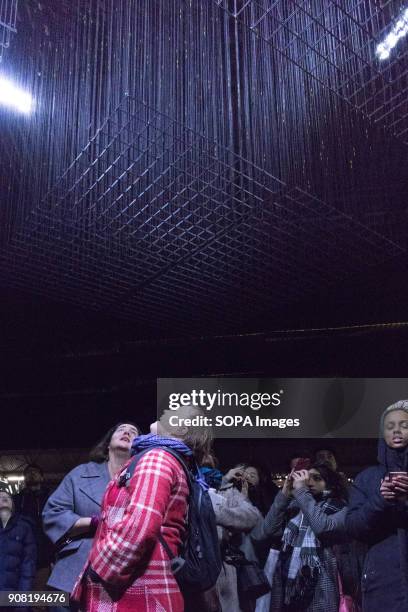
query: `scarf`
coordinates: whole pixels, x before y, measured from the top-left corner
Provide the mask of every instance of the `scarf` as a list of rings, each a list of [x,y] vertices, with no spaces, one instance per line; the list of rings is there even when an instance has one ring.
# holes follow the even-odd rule
[[[206,467],[200,467],[200,471],[205,481],[209,486],[209,487],[213,488],[217,490],[220,488],[222,480],[223,475],[219,470],[214,468],[210,468],[205,466]]]
[[[166,447],[175,451],[183,456],[192,457],[194,452],[183,442],[176,438],[159,436],[152,434],[143,435],[136,437],[132,444],[131,456],[132,456],[144,450],[160,447]]]
[[[292,549],[290,556],[289,566],[287,576],[284,598],[285,604],[288,605],[295,599],[303,599],[310,594],[311,589],[314,589],[317,573],[320,572],[321,564],[319,553],[320,543],[311,528],[303,512],[299,512],[294,518],[289,521],[285,529],[282,539],[283,547],[283,551]],[[345,504],[329,498],[331,492],[325,492],[318,504],[326,514],[330,515],[340,510]]]
[[[162,448],[167,448],[183,456],[193,459],[193,452],[183,441],[176,438],[160,436],[152,434],[138,436],[133,442],[131,450],[131,457],[145,450],[161,447]],[[201,474],[194,459],[191,463],[195,472],[189,471],[191,476],[200,486],[204,490],[208,490],[208,486]]]

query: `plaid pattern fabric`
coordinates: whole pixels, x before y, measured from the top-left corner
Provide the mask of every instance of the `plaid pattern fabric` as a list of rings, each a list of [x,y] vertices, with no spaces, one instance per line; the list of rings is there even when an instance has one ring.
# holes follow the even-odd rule
[[[288,573],[288,582],[295,580],[298,573],[302,566],[306,565],[311,568],[316,568],[320,569],[321,565],[317,549],[320,547],[320,543],[304,516],[303,512],[299,512],[293,519],[288,522],[282,538],[284,552],[290,546],[293,548]],[[338,510],[340,507],[326,500],[321,502],[322,510],[327,514],[332,514]]]
[[[301,511],[287,523],[282,539],[283,549],[291,556],[287,564],[283,563],[284,553],[281,553],[274,576],[271,597],[270,612],[299,612],[303,610],[309,612],[338,612],[338,601],[337,563],[333,552],[330,548],[322,546],[319,540],[315,535]],[[291,605],[290,601],[299,589],[307,588],[306,583],[302,582],[300,571],[303,566],[308,566],[315,574],[315,578],[310,580],[309,596],[296,600]],[[339,511],[344,504],[327,499],[318,502],[324,512],[329,515]]]
[[[283,599],[282,558],[278,559],[277,566],[274,574],[270,605],[270,612],[338,612],[339,608],[339,595],[337,577],[338,569],[336,559],[333,552],[330,548],[322,548],[320,552],[321,566],[314,591],[314,595],[312,601],[301,603],[297,602],[291,605],[285,605]]]
[[[109,484],[102,503],[101,519],[87,564],[74,589],[73,598],[81,603],[81,608],[89,612],[126,612],[131,610],[141,612],[181,612],[184,608],[183,599],[171,570],[169,558],[157,539],[160,532],[176,555],[186,532],[185,518],[187,511],[188,485],[184,471],[177,459],[164,450],[153,449],[141,457],[127,487],[119,487],[116,479]]]

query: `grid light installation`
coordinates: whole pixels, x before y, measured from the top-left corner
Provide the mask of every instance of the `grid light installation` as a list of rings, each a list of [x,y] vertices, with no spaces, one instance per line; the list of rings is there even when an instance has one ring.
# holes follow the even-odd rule
[[[388,59],[392,50],[397,44],[399,40],[407,35],[408,31],[408,8],[404,10],[392,29],[382,42],[377,47],[376,52],[380,60]]]

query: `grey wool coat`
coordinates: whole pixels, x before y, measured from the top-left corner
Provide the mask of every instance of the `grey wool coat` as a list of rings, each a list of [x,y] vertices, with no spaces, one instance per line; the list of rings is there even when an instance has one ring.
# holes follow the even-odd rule
[[[265,545],[268,547],[272,539],[277,537],[281,538],[288,520],[287,513],[290,508],[302,511],[314,533],[320,542],[322,558],[322,568],[316,585],[314,598],[310,605],[302,609],[308,612],[337,612],[339,605],[339,596],[337,578],[337,563],[330,546],[347,540],[346,534],[345,523],[347,508],[345,507],[331,515],[325,514],[321,507],[316,503],[310,492],[306,488],[294,492],[292,500],[280,492],[276,496],[274,502],[265,518],[256,525],[247,537],[245,545],[251,544],[252,550],[257,552],[259,558],[263,563],[266,554]],[[273,580],[270,612],[279,612],[282,608],[282,600],[281,585],[279,580]],[[276,572],[280,573],[280,558],[277,564]]]
[[[209,491],[213,505],[220,540],[228,540],[235,535],[241,534],[241,539],[262,519],[262,515],[256,507],[233,486],[227,484],[224,488],[217,492],[211,489]],[[239,612],[241,608],[239,602],[236,567],[224,562],[216,586],[217,592],[223,612]]]
[[[92,537],[86,534],[71,539],[66,535],[80,517],[90,517],[100,512],[102,499],[106,488],[110,480],[107,462],[100,463],[90,462],[78,466],[66,475],[58,487],[52,494],[47,501],[42,514],[44,531],[53,543],[57,545],[57,553],[56,562],[48,582],[50,587],[71,593],[74,585],[86,561],[92,545]]]

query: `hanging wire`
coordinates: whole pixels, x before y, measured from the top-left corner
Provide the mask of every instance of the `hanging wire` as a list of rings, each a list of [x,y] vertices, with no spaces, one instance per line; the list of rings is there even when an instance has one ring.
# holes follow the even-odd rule
[[[17,33],[16,25],[17,9],[17,0],[0,0],[0,64],[1,64],[5,50],[9,48],[12,35]]]
[[[363,273],[406,256],[404,200],[408,180],[400,170],[408,154],[400,129],[390,129],[390,121],[405,114],[402,97],[391,92],[404,87],[406,59],[403,53],[381,68],[372,50],[397,13],[396,4],[369,5],[361,0],[301,2],[230,0],[175,0],[169,3],[156,0],[85,0],[40,3],[28,0],[20,6],[18,44],[9,49],[7,71],[17,74],[36,99],[36,112],[29,118],[1,115],[4,137],[0,141],[1,187],[7,196],[0,212],[1,280],[4,284],[144,323],[149,333],[173,327],[179,334],[238,329],[248,320],[281,309],[353,275]]]

